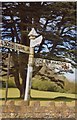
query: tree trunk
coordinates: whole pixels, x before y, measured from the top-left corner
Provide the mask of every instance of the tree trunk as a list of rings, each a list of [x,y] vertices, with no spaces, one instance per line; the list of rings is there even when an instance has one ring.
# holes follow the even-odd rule
[[[25,92],[26,82],[27,70],[28,58],[28,54],[26,54],[20,53],[19,58],[19,70],[20,76],[22,80],[21,86],[22,88],[22,97],[24,97]]]
[[[22,87],[20,82],[19,73],[19,68],[18,57],[17,53],[12,52],[14,53],[12,53],[12,58],[14,66],[13,73],[16,86],[19,90],[20,92],[20,97],[22,97]]]

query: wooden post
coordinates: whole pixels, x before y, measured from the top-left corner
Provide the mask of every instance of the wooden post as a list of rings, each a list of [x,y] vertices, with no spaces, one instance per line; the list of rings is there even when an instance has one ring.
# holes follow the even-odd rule
[[[34,52],[34,48],[30,46],[30,51],[28,63],[27,75],[26,84],[25,95],[24,100],[29,100],[30,98],[30,94],[31,84],[32,74],[33,68],[33,64]],[[34,36],[32,39],[32,37],[29,38],[33,40],[34,39],[36,38]]]
[[[29,34],[28,36],[31,36],[29,37],[30,41],[30,51],[28,63],[27,76],[26,82],[25,95],[24,100],[26,100],[26,101],[30,99],[30,95],[31,83],[32,76],[33,66],[34,50],[34,49],[31,45],[31,41],[32,41],[36,38],[34,37],[38,35],[35,30],[34,27]]]
[[[31,37],[29,37],[30,41],[30,51],[28,64],[27,77],[26,82],[25,95],[24,100],[26,100],[26,101],[30,99],[30,95],[31,83],[32,76],[33,66],[34,50],[34,47],[40,44],[42,40],[42,36],[40,36],[36,38],[34,37],[38,36],[38,35],[33,27],[32,29],[28,35],[29,36]]]
[[[30,99],[30,95],[31,83],[32,76],[33,66],[33,62],[34,52],[34,48],[30,48],[29,60],[28,65],[27,74],[26,85],[25,96],[24,100],[29,100]]]
[[[6,86],[6,90],[5,99],[5,103],[7,101],[8,89],[8,87],[9,75],[10,63],[10,53],[8,53],[8,57],[7,70],[7,75]]]

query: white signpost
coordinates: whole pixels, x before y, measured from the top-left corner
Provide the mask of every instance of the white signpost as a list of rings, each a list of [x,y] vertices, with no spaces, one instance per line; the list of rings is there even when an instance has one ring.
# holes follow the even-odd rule
[[[32,29],[28,35],[30,40],[30,52],[29,57],[28,64],[27,77],[26,82],[25,95],[24,100],[26,101],[30,99],[30,95],[31,83],[32,76],[33,66],[34,50],[34,47],[40,44],[41,43],[43,38],[42,35],[36,38],[34,37],[38,36],[38,35],[33,27]]]
[[[7,41],[8,40],[0,40],[0,47],[12,49],[10,50],[14,49],[13,50],[25,53],[28,53],[29,55],[28,66],[27,75],[26,82],[25,95],[24,100],[27,100],[25,101],[29,100],[30,96],[31,81],[32,77],[33,65],[34,61],[33,63],[34,53],[34,47],[40,44],[41,43],[43,38],[42,35],[36,38],[34,37],[38,36],[38,35],[33,27],[32,29],[28,35],[30,40],[30,47],[15,43]],[[8,88],[7,87],[9,86],[6,85],[6,98],[7,100],[7,96]],[[9,71],[7,74],[7,82],[9,78],[8,75],[9,77]],[[9,62],[8,64],[8,72],[9,70]],[[8,57],[9,59],[11,58],[9,57]]]

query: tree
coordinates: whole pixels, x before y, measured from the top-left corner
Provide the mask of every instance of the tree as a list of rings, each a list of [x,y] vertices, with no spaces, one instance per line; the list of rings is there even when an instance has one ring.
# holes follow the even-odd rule
[[[35,47],[35,57],[43,57],[51,59],[55,56],[58,58],[65,57],[71,57],[71,59],[75,60],[75,53],[76,55],[75,48],[76,30],[75,31],[76,25],[76,20],[75,16],[76,12],[76,3],[74,2],[6,2],[2,3],[3,18],[2,21],[3,21],[2,40],[7,39],[10,41],[19,43],[24,45],[29,46],[30,40],[29,42],[28,34],[32,27],[34,27],[38,33],[43,35],[43,40],[40,46],[39,47]],[[22,97],[24,96],[25,84],[26,80],[25,82],[26,73],[25,68],[27,68],[28,58],[28,54],[19,53],[12,51],[11,54],[13,58],[14,66],[14,72],[15,82],[17,87],[20,91],[20,96]],[[20,82],[19,75],[21,76],[22,80],[22,85]],[[47,50],[48,52],[45,51]]]

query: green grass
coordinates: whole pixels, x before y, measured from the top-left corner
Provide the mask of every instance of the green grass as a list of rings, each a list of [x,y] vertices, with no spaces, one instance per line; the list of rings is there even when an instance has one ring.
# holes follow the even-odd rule
[[[15,98],[19,97],[19,90],[16,88],[9,88],[8,91],[8,98]],[[5,98],[6,91],[4,90],[6,89],[0,89],[0,99],[3,98]]]
[[[38,98],[45,99],[51,99],[62,98],[75,99],[77,98],[77,95],[75,94],[69,94],[65,93],[53,92],[47,92],[35,90],[31,90],[31,97],[33,98],[40,99]]]
[[[31,89],[31,98],[34,99],[41,99],[42,100],[47,99],[51,99],[62,98],[75,99],[77,98],[77,95],[75,94],[59,93],[60,92],[48,92],[35,90]],[[16,88],[9,88],[8,91],[8,98],[11,98],[9,99],[13,98],[16,99],[14,98],[19,98],[19,90]],[[5,89],[0,89],[0,99],[3,98],[5,98]]]
[[[55,101],[57,103],[61,101],[66,101],[67,103],[71,103],[68,105],[72,106],[70,105],[75,105],[75,100],[77,97],[75,94],[68,94],[64,93],[52,92],[47,92],[35,90],[32,89],[31,92],[31,97],[30,104],[35,100],[40,100],[40,104],[43,106],[44,106],[48,105],[48,101]],[[15,100],[15,103],[18,104],[18,101],[22,101],[21,100],[19,97],[19,90],[16,88],[9,88],[8,91],[8,99],[6,100]],[[1,106],[4,102],[5,96],[5,89],[0,89],[0,104]]]

